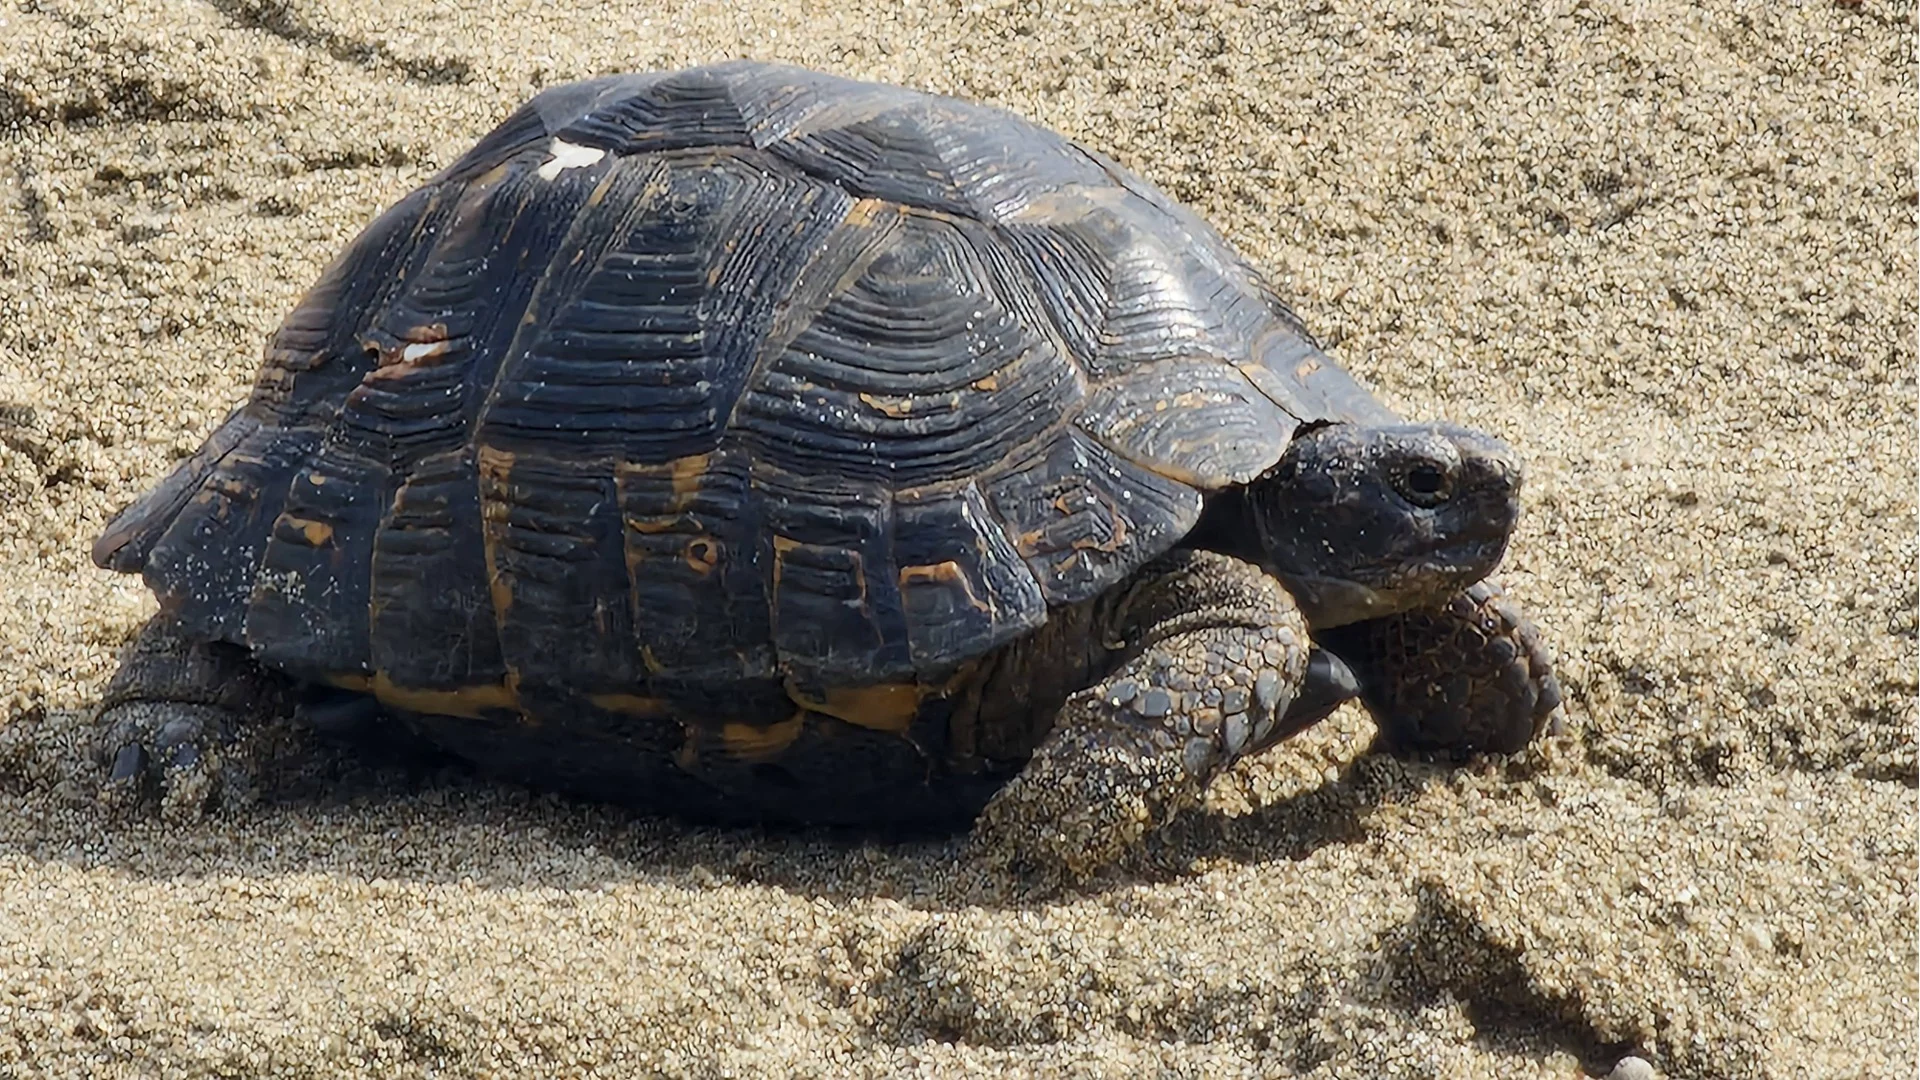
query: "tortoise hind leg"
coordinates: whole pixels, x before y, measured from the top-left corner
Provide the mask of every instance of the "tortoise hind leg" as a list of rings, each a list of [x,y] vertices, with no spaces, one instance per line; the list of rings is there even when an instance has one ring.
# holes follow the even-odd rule
[[[1360,695],[1379,726],[1383,744],[1389,749],[1467,754],[1478,752],[1514,753],[1548,728],[1563,697],[1539,630],[1493,582],[1483,580],[1438,609],[1420,610],[1321,631],[1315,639],[1345,662],[1359,683]]]
[[[1129,585],[1096,633],[1127,642],[1129,655],[1107,678],[1070,696],[1024,770],[996,794],[982,812],[969,845],[989,866],[1009,866],[1044,881],[1088,876],[1121,856],[1148,833],[1200,802],[1210,781],[1239,757],[1277,742],[1294,730],[1288,714],[1306,679],[1310,650],[1304,619],[1283,587],[1261,569],[1240,560],[1206,551],[1179,551],[1150,565]],[[1303,711],[1313,720],[1331,709],[1316,704]]]
[[[219,802],[239,800],[251,785],[245,764],[230,753],[244,726],[262,714],[285,715],[291,707],[287,681],[260,668],[241,646],[192,640],[164,613],[148,621],[122,656],[121,666],[105,690],[97,717],[97,754],[108,775],[104,793],[112,801],[126,805],[156,794],[166,817],[192,818]]]

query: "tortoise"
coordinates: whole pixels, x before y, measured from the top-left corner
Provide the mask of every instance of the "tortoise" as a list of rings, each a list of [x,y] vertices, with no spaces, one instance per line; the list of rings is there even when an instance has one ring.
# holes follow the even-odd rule
[[[1247,261],[1209,224],[1103,154],[997,108],[775,64],[744,62],[572,82],[540,92],[441,173],[381,214],[333,262],[272,335],[252,395],[159,485],[112,520],[91,552],[100,567],[141,574],[160,602],[102,698],[100,756],[112,787],[205,806],[239,725],[269,714],[377,717],[493,772],[537,786],[706,819],[973,831],[982,849],[1082,875],[1200,798],[1210,777],[1361,697],[1392,748],[1513,752],[1537,735],[1561,697],[1539,632],[1491,580],[1518,518],[1521,466],[1509,445],[1465,427],[1405,422],[1335,364]]]

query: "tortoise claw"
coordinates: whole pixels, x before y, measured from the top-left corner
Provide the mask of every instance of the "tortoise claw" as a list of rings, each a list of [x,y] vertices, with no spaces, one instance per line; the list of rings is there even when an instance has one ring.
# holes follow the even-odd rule
[[[150,759],[149,755],[145,747],[137,742],[119,747],[113,758],[109,778],[110,782],[117,783],[132,780],[146,773]]]
[[[1362,687],[1356,675],[1344,661],[1326,650],[1316,647],[1311,652],[1301,691],[1289,707],[1270,741],[1276,743],[1315,725],[1332,713],[1340,704],[1361,695]]]
[[[225,789],[220,748],[232,738],[231,717],[219,707],[166,701],[135,701],[116,704],[103,711],[99,720],[107,775],[102,794],[109,802],[130,807],[157,795],[164,817],[190,819],[204,813],[215,803],[238,794]]]

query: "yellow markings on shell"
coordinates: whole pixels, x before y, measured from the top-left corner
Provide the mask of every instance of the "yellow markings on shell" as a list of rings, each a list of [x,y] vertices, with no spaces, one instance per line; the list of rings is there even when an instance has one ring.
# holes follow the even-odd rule
[[[326,545],[331,541],[333,534],[332,526],[324,522],[296,517],[282,514],[282,521],[300,532],[308,545],[316,548]]]
[[[765,761],[776,757],[794,743],[802,733],[805,723],[804,713],[796,712],[790,719],[767,725],[760,725],[730,722],[723,725],[720,730],[721,741],[727,753],[738,760],[749,762]]]
[[[522,712],[514,679],[510,677],[504,683],[488,683],[442,690],[423,689],[395,686],[385,673],[376,672],[373,676],[337,675],[324,680],[336,687],[370,694],[383,705],[418,713],[478,719],[488,711]]]
[[[476,458],[476,466],[482,482],[482,514],[484,525],[482,533],[483,549],[488,573],[490,597],[498,620],[510,610],[513,600],[510,584],[502,575],[498,563],[493,526],[504,526],[508,516],[508,508],[504,501],[486,498],[489,489],[505,490],[515,461],[513,453],[489,446],[480,446]]]
[[[719,544],[709,536],[698,536],[687,541],[684,550],[684,558],[687,565],[696,572],[704,576],[712,572],[719,558]]]
[[[990,612],[992,607],[974,591],[973,583],[959,563],[950,560],[935,564],[910,565],[900,568],[898,579],[902,589],[915,585],[957,585],[964,595],[969,606],[979,611]]]
[[[536,173],[544,180],[552,181],[567,169],[587,167],[597,163],[606,155],[605,149],[569,143],[562,139],[556,138],[551,141],[549,148],[550,159],[540,166]]]
[[[589,195],[585,204],[587,208],[595,207],[604,201],[615,175],[615,170],[610,169],[602,178]],[[572,261],[576,262],[584,256],[584,251],[576,251]]]
[[[1110,553],[1118,552],[1128,542],[1128,520],[1109,505],[1109,520],[1112,526],[1112,535],[1108,542],[1102,544],[1090,539],[1076,539],[1071,545],[1076,551],[1089,549]]]
[[[245,497],[251,494],[253,488],[238,475],[220,473],[216,472],[205,484],[200,494],[207,496],[203,504],[212,502],[211,496],[218,495],[233,499]],[[235,457],[248,463],[257,462],[257,458],[236,454]],[[315,474],[316,481],[319,474]]]
[[[863,392],[858,395],[864,404],[885,415],[897,419],[904,419],[911,416],[914,398],[908,397],[884,396]]]
[[[803,692],[790,679],[786,686],[788,697],[802,707],[869,729],[896,733],[905,732],[917,717],[926,689],[915,683],[878,684],[869,686],[829,688],[818,697]]]
[[[680,506],[684,509],[684,501],[699,490],[700,482],[710,466],[711,453],[679,458],[669,463],[674,495]]]
[[[479,191],[497,184],[506,177],[511,165],[511,161],[504,161],[468,183],[467,190],[469,197],[475,196]],[[423,216],[422,221],[427,220]]]
[[[690,531],[688,514],[710,467],[712,455],[708,453],[688,456],[658,465],[618,464],[615,471],[616,486],[624,495],[637,479],[666,480],[671,494],[660,512],[623,514],[623,527],[632,533],[654,535]],[[719,560],[722,547],[714,538],[703,533],[695,533],[686,539],[681,550],[681,557],[689,568],[702,575],[710,573]],[[625,553],[629,570],[636,570],[648,554],[644,545],[627,543]]]
[[[589,703],[604,710],[630,716],[643,717],[667,717],[671,712],[668,702],[661,698],[629,693],[602,693],[587,696]]]
[[[626,527],[642,533],[666,532],[674,528],[677,515],[685,513],[700,490],[703,480],[711,465],[711,452],[679,458],[662,464],[618,463],[615,467],[615,485],[624,492],[636,479],[667,480],[672,496],[663,514],[624,515]]]
[[[492,446],[481,445],[478,450],[476,464],[482,480],[498,488],[503,488],[507,485],[515,460],[515,454]],[[507,506],[496,501],[487,503],[485,510],[489,520],[505,520]]]
[[[786,557],[789,552],[801,546],[799,541],[775,533],[770,539],[774,554],[771,585],[776,595],[781,585]]]
[[[871,225],[885,213],[892,212],[892,206],[884,200],[869,198],[863,198],[855,201],[849,209],[843,221],[844,226],[864,227]]]
[[[975,391],[990,392],[998,390],[1000,383],[998,374],[991,374],[974,381],[970,385]]]

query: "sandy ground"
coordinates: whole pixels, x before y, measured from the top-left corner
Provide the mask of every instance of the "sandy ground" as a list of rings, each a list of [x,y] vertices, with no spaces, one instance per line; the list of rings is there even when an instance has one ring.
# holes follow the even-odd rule
[[[10,1077],[937,1076],[1585,1076],[1634,1051],[1672,1078],[1913,1076],[1915,1047],[1915,81],[1911,3],[1389,3],[1018,4],[413,2],[356,0],[26,0],[0,9],[0,994],[0,1074]],[[1363,756],[1372,725],[1355,709],[1236,771],[1197,816],[1096,889],[1050,901],[950,907],[936,897],[955,848],[686,829],[471,782],[347,774],[191,826],[120,820],[96,807],[84,711],[151,602],[137,582],[93,570],[84,552],[108,514],[192,448],[249,384],[264,335],[339,244],[541,86],[580,76],[741,56],[789,60],[999,102],[1107,149],[1213,219],[1263,267],[1349,366],[1410,414],[1470,421],[1510,437],[1531,462],[1528,512],[1506,576],[1553,639],[1570,699],[1570,733],[1516,759],[1455,770]]]

